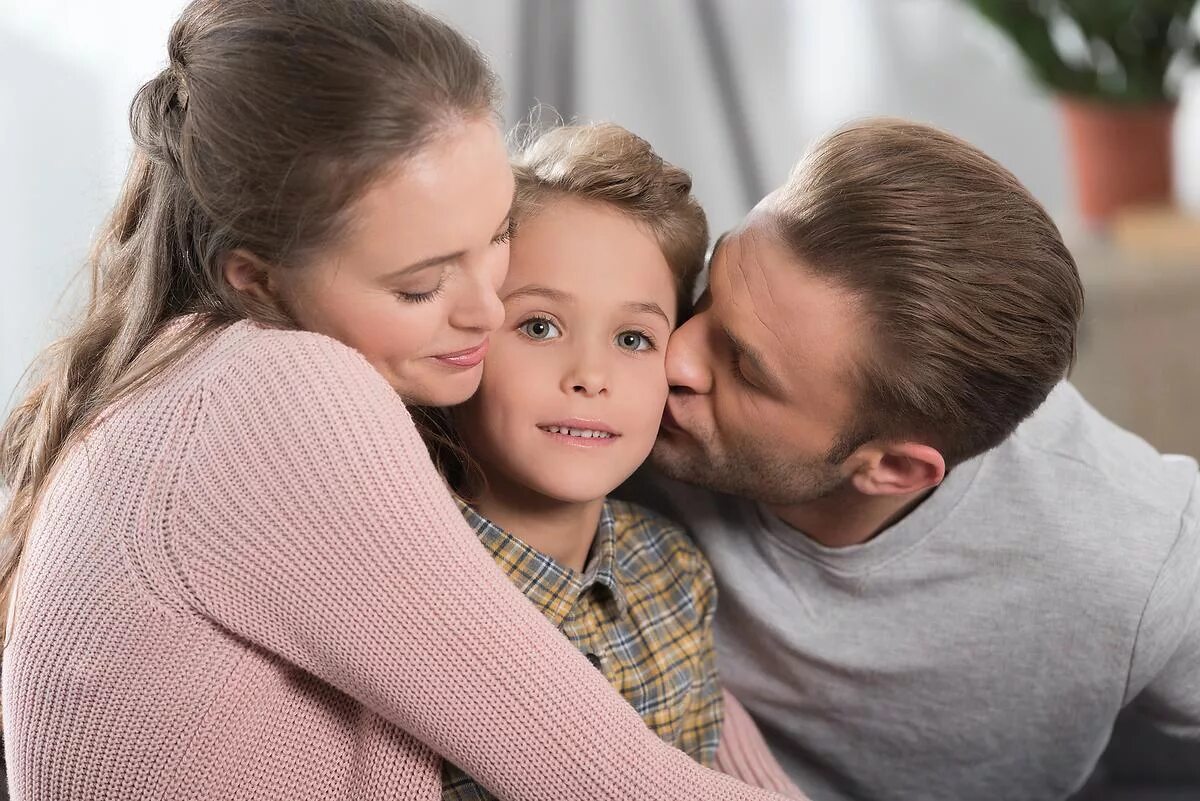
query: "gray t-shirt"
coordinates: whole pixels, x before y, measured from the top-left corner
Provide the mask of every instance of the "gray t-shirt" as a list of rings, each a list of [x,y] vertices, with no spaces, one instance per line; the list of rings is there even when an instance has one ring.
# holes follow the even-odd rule
[[[825,549],[782,522],[759,504],[650,476],[640,478],[630,494],[687,524],[712,563],[719,590],[716,636],[722,680],[753,714],[790,776],[815,800],[1026,801],[1066,798],[1086,781],[1105,747],[1118,711],[1132,701],[1166,731],[1200,743],[1200,487],[1193,459],[1165,456],[1102,417],[1065,383],[1003,445],[956,468],[930,497],[903,520],[862,546]]]

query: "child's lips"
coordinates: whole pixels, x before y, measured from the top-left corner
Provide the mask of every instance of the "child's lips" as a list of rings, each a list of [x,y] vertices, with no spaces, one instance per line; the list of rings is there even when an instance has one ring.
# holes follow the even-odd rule
[[[607,425],[598,421],[588,421],[573,419],[553,423],[541,424],[537,426],[540,430],[557,441],[567,444],[583,447],[593,447],[610,445],[620,438],[620,434],[614,431]]]

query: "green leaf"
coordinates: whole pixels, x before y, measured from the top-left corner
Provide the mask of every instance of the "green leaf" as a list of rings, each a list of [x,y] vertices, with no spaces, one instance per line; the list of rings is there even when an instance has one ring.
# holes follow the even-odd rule
[[[1196,8],[1197,0],[964,0],[997,28],[1004,32],[1024,57],[1035,79],[1056,92],[1118,103],[1155,103],[1167,100],[1166,72],[1177,53],[1197,53],[1195,30],[1186,24]],[[1077,65],[1065,62],[1052,36],[1055,23],[1074,22],[1090,47],[1092,64]],[[1180,29],[1190,32],[1183,42],[1176,41]]]

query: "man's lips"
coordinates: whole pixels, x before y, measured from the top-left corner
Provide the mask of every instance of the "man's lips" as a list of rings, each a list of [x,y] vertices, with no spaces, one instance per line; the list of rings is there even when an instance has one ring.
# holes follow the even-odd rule
[[[488,349],[489,339],[484,339],[480,344],[465,350],[434,356],[433,358],[442,363],[450,366],[468,368],[476,366],[483,361]]]
[[[660,424],[660,429],[673,430],[681,430],[679,425],[674,415],[671,410],[671,398],[669,397],[664,409]]]

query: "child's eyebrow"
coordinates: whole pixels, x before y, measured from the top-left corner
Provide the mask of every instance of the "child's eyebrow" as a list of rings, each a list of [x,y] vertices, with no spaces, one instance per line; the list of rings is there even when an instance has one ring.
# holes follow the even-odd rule
[[[502,301],[507,302],[527,297],[540,297],[562,303],[573,303],[575,298],[567,293],[541,285],[527,285],[511,292],[504,297]]]
[[[663,310],[657,303],[649,302],[629,302],[623,305],[625,309],[633,313],[646,313],[661,317],[668,327],[671,327],[670,319]]]
[[[538,297],[565,304],[573,304],[576,300],[575,296],[565,292],[542,285],[526,285],[507,294],[502,300],[506,303],[528,297]],[[649,314],[660,317],[670,327],[670,319],[657,303],[649,302],[631,302],[624,303],[622,308],[629,313],[638,313]]]

